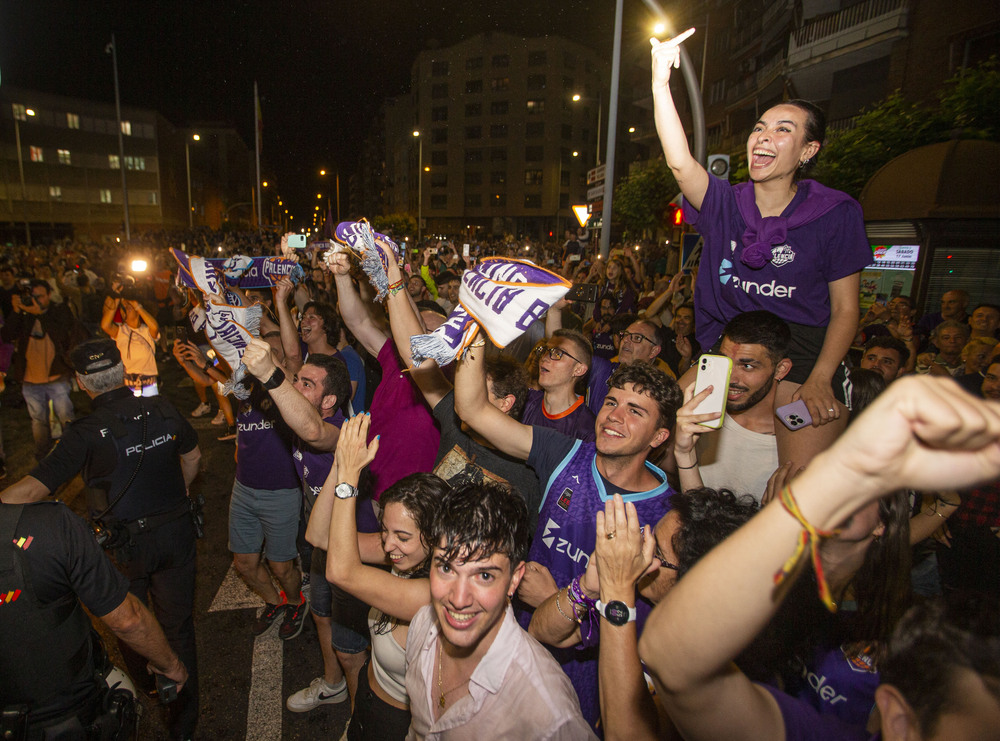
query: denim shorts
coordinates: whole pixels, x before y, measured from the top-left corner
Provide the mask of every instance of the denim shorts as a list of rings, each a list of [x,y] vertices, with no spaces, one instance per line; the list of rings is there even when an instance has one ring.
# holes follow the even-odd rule
[[[302,491],[298,488],[271,490],[254,489],[235,480],[230,504],[229,517],[229,550],[236,554],[260,554],[261,546],[265,546],[265,557],[270,561],[278,563],[295,560],[297,553],[296,541]]]
[[[369,645],[369,633],[367,619],[370,607],[355,597],[327,581],[325,573],[327,552],[316,547],[313,552],[310,573],[310,609],[317,616],[331,619],[331,643],[336,651],[347,654],[355,654],[366,650]]]

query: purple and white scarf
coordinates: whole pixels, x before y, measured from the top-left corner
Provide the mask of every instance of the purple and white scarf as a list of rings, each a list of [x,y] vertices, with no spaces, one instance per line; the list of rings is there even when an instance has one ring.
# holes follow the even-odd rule
[[[178,276],[181,283],[197,288],[203,295],[204,312],[192,312],[192,324],[196,330],[203,327],[208,340],[219,356],[225,360],[233,370],[232,376],[222,388],[224,394],[232,393],[239,399],[249,398],[249,388],[241,383],[247,372],[246,366],[240,360],[251,338],[259,336],[259,331],[262,308],[259,304],[246,305],[240,295],[226,288],[224,277],[210,261],[198,256],[190,256],[180,250],[170,249],[180,266]]]
[[[452,362],[472,341],[479,329],[483,329],[496,346],[505,347],[524,332],[554,304],[566,295],[572,284],[560,276],[526,261],[496,257],[483,259],[475,268],[463,272],[459,294],[459,303],[443,325],[429,334],[411,337],[411,353],[414,365],[418,366],[424,359],[433,359],[442,367]]]
[[[362,270],[366,273],[372,286],[376,289],[376,300],[383,301],[387,294],[388,286],[387,270],[388,266],[386,257],[376,244],[376,239],[393,252],[400,268],[403,264],[403,252],[395,242],[385,235],[373,232],[368,222],[363,219],[358,222],[342,222],[337,225],[334,236],[338,242],[344,245],[359,258]],[[335,254],[335,251],[329,251],[328,255]]]

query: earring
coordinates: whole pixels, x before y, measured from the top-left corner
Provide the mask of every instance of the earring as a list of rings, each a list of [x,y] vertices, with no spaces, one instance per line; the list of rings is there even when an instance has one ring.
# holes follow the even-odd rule
[[[804,169],[808,164],[809,163],[811,158],[806,157],[806,159],[800,162],[800,169]]]

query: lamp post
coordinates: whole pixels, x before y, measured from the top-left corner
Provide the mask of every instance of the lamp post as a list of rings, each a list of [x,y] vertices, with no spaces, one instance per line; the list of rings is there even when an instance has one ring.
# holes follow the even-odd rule
[[[118,129],[118,135],[120,166],[122,185],[124,225],[126,241],[130,241],[130,223],[126,167],[124,152],[124,143],[122,125],[117,60],[117,50],[114,33],[112,34],[111,41],[105,49],[106,53],[110,53],[112,57],[115,95],[116,114]]]
[[[422,150],[422,140],[419,130],[415,130],[411,133],[418,139],[418,208],[417,231],[417,244],[421,243],[422,231],[422,177],[423,173]]]
[[[32,245],[28,212],[28,206],[26,196],[26,190],[19,127],[19,119],[16,107],[12,105],[12,111],[14,120],[17,157],[20,178],[22,210],[23,210],[27,246],[30,248]],[[28,108],[23,112],[28,116],[35,116],[34,110]]]
[[[193,213],[192,196],[191,175],[190,156],[189,152],[190,146],[190,141],[200,141],[200,134],[194,134],[189,138],[185,138],[185,153],[187,177],[187,194],[189,222],[189,228],[193,228]]]

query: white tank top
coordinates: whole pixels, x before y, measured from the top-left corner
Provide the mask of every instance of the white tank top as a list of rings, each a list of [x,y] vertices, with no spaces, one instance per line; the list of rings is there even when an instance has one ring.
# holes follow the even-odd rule
[[[381,635],[375,632],[376,625],[382,617],[382,612],[372,607],[368,617],[371,639],[371,663],[374,675],[381,688],[394,700],[408,706],[409,700],[405,687],[406,659],[405,647],[400,646],[390,630]]]

